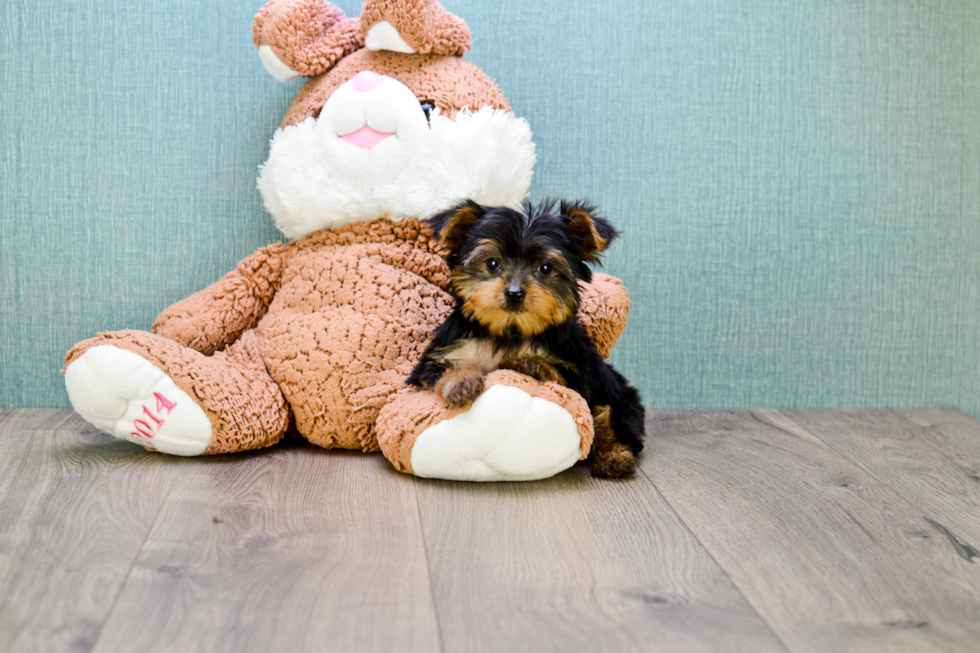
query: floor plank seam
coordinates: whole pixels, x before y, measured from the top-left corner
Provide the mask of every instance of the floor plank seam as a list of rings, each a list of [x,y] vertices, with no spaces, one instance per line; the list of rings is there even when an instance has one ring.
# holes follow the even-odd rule
[[[646,471],[638,466],[638,470],[676,516],[682,525],[701,546],[720,571],[762,622],[787,653],[793,653],[793,651],[779,634],[775,630],[770,622],[760,613],[758,608],[749,599],[741,587],[736,583],[727,570],[720,563],[712,551],[691,528],[681,514],[671,503]]]
[[[429,557],[429,551],[422,522],[421,507],[419,501],[418,485],[419,481],[417,477],[413,477],[412,480],[415,497],[417,520],[419,531],[422,541],[429,587],[430,598],[434,615],[439,642],[439,650],[445,653],[445,647],[438,607],[436,600],[431,563]]]
[[[4,409],[3,412],[0,412],[0,424],[1,424],[8,419],[14,415],[17,409]]]
[[[820,442],[828,449],[846,461],[854,465],[880,483],[902,501],[914,510],[920,513],[924,521],[949,540],[954,552],[960,557],[964,557],[961,546],[976,553],[976,549],[970,543],[966,542],[959,536],[954,535],[935,518],[940,517],[908,497],[901,487],[897,487],[887,480],[881,477],[859,461],[842,452],[829,443],[782,411],[779,411],[785,418]],[[767,424],[784,432],[790,433],[777,425],[766,422]],[[971,558],[967,556],[967,562],[972,562]],[[899,414],[902,419],[908,419],[903,416]]]
[[[118,590],[93,640],[89,651],[94,651],[96,648],[106,625],[114,612],[118,601],[128,583],[130,576],[138,561],[144,547],[158,520],[160,515],[167,504],[177,482],[174,481],[160,505],[144,536],[143,540],[138,548]]]

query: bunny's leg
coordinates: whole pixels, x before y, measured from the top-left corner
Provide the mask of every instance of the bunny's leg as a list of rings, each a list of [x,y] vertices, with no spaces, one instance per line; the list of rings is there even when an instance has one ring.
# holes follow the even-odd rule
[[[78,413],[94,426],[115,436],[164,453],[187,456],[233,452],[270,446],[282,437],[289,422],[289,411],[281,391],[266,371],[254,331],[249,330],[222,351],[207,356],[158,335],[139,331],[105,333],[76,345],[66,356],[65,381],[70,400]]]
[[[378,441],[382,451],[398,470],[423,477],[477,481],[520,481],[546,478],[561,472],[587,456],[593,440],[592,416],[584,399],[570,389],[549,382],[541,383],[511,370],[498,370],[486,376],[484,393],[463,410],[450,410],[436,393],[409,388],[399,391],[382,410],[377,421]]]

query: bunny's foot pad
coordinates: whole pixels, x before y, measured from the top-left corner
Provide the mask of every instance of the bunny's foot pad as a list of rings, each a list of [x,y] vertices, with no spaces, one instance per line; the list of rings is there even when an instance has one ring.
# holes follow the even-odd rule
[[[468,410],[428,427],[415,440],[411,453],[411,467],[416,476],[452,480],[483,481],[524,481],[548,478],[572,466],[580,458],[582,438],[577,425],[571,414],[559,405],[514,387],[500,384],[487,389]]]
[[[83,418],[97,428],[117,437],[163,453],[182,456],[195,456],[204,453],[212,439],[212,426],[204,410],[163,371],[136,353],[109,345],[100,345],[87,350],[64,369],[66,388],[73,407]]]

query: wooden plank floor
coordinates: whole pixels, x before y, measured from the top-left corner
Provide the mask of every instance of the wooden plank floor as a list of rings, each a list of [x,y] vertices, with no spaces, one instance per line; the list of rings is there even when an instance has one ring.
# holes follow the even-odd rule
[[[978,651],[980,639],[980,422],[952,409],[825,411],[661,411],[648,413],[648,447],[637,478],[624,482],[596,481],[580,466],[547,481],[518,484],[466,484],[416,479],[396,473],[381,456],[331,452],[293,443],[251,454],[184,460],[153,454],[100,433],[69,411],[0,409],[0,651],[235,651]]]

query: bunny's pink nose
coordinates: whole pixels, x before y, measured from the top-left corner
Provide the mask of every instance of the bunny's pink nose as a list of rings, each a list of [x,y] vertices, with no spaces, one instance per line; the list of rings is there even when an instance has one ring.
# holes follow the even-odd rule
[[[355,88],[358,92],[365,93],[369,92],[378,87],[383,81],[384,77],[371,71],[361,71],[355,75],[353,79]]]

